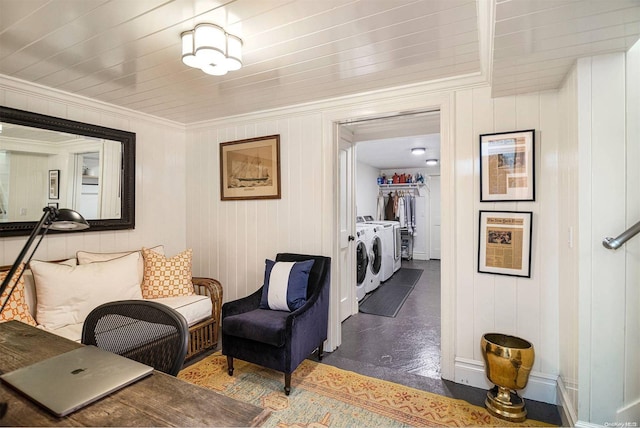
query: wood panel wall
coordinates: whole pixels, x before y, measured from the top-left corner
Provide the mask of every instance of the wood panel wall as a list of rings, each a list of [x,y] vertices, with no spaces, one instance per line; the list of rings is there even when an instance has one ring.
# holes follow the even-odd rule
[[[482,361],[480,339],[483,333],[496,332],[519,336],[533,343],[536,353],[533,371],[553,379],[557,372],[558,356],[558,225],[557,221],[558,203],[558,117],[557,94],[553,92],[491,99],[489,88],[482,88],[456,92],[456,213],[456,280],[457,311],[456,358],[465,363]],[[479,134],[535,128],[536,184],[536,202],[479,202]],[[478,210],[533,211],[533,223],[531,279],[477,273],[478,259]],[[458,382],[476,384],[469,370],[459,370],[457,376]]]
[[[324,179],[319,161],[324,155],[321,144],[322,133],[319,114],[303,115],[293,117],[188,131],[187,164],[189,168],[186,193],[189,207],[187,214],[187,233],[189,246],[194,248],[194,272],[201,275],[212,275],[224,284],[224,300],[229,301],[247,295],[262,286],[265,258],[273,259],[278,252],[298,252],[312,254],[322,254],[322,216],[326,214],[319,195]],[[220,201],[219,143],[274,134],[280,134],[281,179],[282,199],[236,201]]]
[[[560,237],[559,291],[559,349],[560,401],[566,415],[567,423],[574,424],[577,420],[579,375],[578,371],[579,359],[578,332],[579,296],[579,252],[578,203],[579,193],[576,189],[578,185],[578,136],[577,113],[578,96],[577,91],[577,72],[575,66],[567,77],[559,94],[561,110],[565,115],[564,120],[560,127],[562,145],[559,145],[559,211],[558,220]]]

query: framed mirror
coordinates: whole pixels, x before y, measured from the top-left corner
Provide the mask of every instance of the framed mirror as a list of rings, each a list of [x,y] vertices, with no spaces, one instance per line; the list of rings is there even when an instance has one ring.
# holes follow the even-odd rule
[[[78,122],[0,106],[0,236],[29,235],[42,215],[42,209],[46,206],[74,209],[84,216],[90,225],[89,231],[135,229],[135,133]]]

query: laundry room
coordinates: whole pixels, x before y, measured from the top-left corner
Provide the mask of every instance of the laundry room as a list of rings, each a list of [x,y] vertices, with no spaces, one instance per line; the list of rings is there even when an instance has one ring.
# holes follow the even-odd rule
[[[355,218],[356,264],[354,281],[359,312],[345,320],[342,325],[342,344],[333,357],[347,359],[387,369],[395,376],[417,376],[412,380],[418,383],[440,378],[440,124],[440,113],[436,111],[404,114],[341,125],[350,133],[355,155]]]

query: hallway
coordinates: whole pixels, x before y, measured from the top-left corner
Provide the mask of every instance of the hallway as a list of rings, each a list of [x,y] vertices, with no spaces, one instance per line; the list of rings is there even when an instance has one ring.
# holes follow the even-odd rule
[[[403,259],[402,268],[423,269],[422,274],[411,293],[395,318],[358,313],[344,321],[342,327],[342,345],[332,353],[326,353],[321,362],[365,375],[398,383],[418,389],[465,400],[473,404],[484,407],[486,390],[470,387],[440,379],[440,262],[436,260],[427,261],[415,260],[407,261]],[[526,399],[526,406],[531,418],[560,426],[561,420],[556,406]]]

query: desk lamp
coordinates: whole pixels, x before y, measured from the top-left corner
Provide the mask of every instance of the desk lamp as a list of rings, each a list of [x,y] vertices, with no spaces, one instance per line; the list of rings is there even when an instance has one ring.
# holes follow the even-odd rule
[[[89,228],[87,221],[77,212],[73,210],[64,208],[60,209],[52,207],[45,207],[41,218],[31,233],[25,245],[0,286],[0,297],[2,295],[9,284],[13,276],[23,261],[29,249],[42,230],[42,235],[27,260],[25,264],[29,263],[49,229],[56,230],[76,231]],[[0,314],[8,301],[24,270],[24,268],[15,280],[13,287],[8,293],[7,296],[0,309]]]

